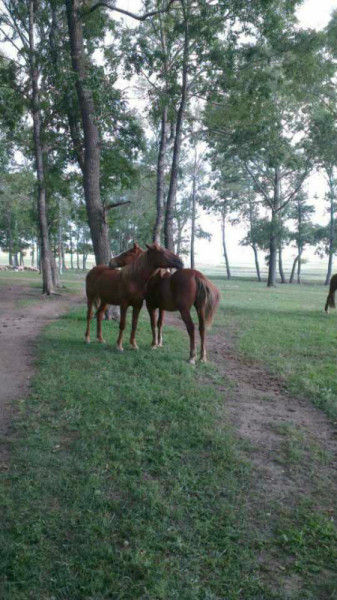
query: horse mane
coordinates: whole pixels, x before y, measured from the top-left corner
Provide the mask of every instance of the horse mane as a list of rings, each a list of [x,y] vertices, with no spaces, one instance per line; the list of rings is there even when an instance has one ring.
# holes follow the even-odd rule
[[[144,252],[128,265],[121,269],[121,276],[123,281],[128,281],[133,279],[137,279],[145,267],[149,266],[148,251],[144,251]]]

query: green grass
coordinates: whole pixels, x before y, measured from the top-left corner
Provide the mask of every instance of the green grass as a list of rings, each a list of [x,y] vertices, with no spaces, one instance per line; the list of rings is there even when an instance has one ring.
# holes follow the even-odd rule
[[[228,331],[238,336],[237,347],[247,356],[265,363],[275,375],[281,377],[293,393],[311,398],[315,405],[323,409],[330,416],[335,419],[337,415],[337,373],[336,350],[337,318],[336,311],[332,311],[328,317],[323,311],[328,289],[320,285],[281,285],[272,289],[266,288],[265,284],[244,280],[225,281],[221,279],[214,280],[222,292],[221,309],[216,323],[224,327],[224,337]]]
[[[3,597],[17,600],[29,597],[66,599],[103,598],[199,599],[208,598],[266,598],[254,567],[254,552],[247,542],[244,512],[248,467],[239,460],[230,431],[217,423],[220,400],[213,388],[200,385],[193,368],[186,364],[186,339],[181,333],[167,332],[167,348],[160,353],[149,350],[150,333],[147,322],[140,329],[140,353],[125,350],[124,355],[116,354],[110,346],[86,345],[82,342],[84,323],[82,312],[61,320],[49,328],[40,346],[39,371],[32,396],[20,404],[20,415],[16,424],[18,441],[12,445],[11,474],[5,476],[4,492],[8,526],[1,547],[6,548],[3,566],[6,573]],[[112,323],[105,323],[106,335],[110,339]],[[212,367],[201,368],[204,376]]]
[[[41,277],[38,273],[26,271],[0,271],[0,288],[9,285],[15,285],[34,288],[37,289],[42,289],[42,281]],[[60,278],[61,287],[58,291],[61,293],[75,293],[82,290],[85,286],[84,282],[86,274],[81,271],[75,271],[65,272]]]
[[[49,326],[39,344],[38,370],[30,397],[20,402],[11,441],[11,469],[4,472],[0,499],[5,508],[5,524],[0,537],[2,596],[5,600],[134,600],[335,600],[337,596],[337,536],[329,507],[318,508],[313,499],[295,498],[291,507],[262,499],[256,490],[254,469],[242,457],[243,447],[226,424],[224,404],[232,389],[212,365],[197,365],[196,369],[187,364],[188,344],[185,333],[166,327],[164,349],[153,352],[149,347],[151,337],[147,316],[143,314],[137,339],[141,351],[133,353],[126,342],[124,355],[114,351],[117,324],[103,322],[103,332],[108,345],[84,345],[85,306]],[[213,333],[238,336],[239,349],[248,356],[259,359],[284,378],[295,393],[308,394],[332,416],[336,407],[336,365],[335,350],[336,314],[326,318],[322,311],[326,290],[319,286],[267,288],[248,281],[216,282],[222,290],[222,304]],[[293,464],[305,461],[308,451],[318,464],[326,460],[299,432],[290,426],[284,428],[284,459]],[[323,383],[332,390],[332,403],[324,402]],[[313,392],[312,385],[318,386],[319,394]]]

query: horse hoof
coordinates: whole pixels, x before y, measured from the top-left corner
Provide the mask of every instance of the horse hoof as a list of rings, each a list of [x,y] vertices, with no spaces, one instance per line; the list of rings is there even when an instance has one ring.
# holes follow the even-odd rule
[[[159,347],[156,345],[151,345],[151,349],[154,350],[155,350]]]
[[[195,358],[190,358],[188,361],[189,364],[194,365],[195,365]]]
[[[138,351],[139,349],[138,345],[132,345],[131,348],[133,350]]]
[[[123,351],[124,353],[124,349],[121,347],[117,346],[116,349],[117,351],[122,353]]]
[[[90,343],[90,339],[85,338],[85,343],[88,344]]]
[[[98,339],[98,342],[104,344],[106,343],[104,339]]]
[[[207,362],[207,359],[205,357],[201,357],[200,360],[200,362],[205,363]]]

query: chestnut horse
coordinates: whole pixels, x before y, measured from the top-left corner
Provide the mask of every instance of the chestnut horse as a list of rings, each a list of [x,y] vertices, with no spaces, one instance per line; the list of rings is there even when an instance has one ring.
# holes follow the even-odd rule
[[[337,274],[336,274],[331,277],[330,283],[329,294],[328,294],[325,306],[325,311],[328,315],[329,309],[329,307],[334,308],[336,307],[335,302],[335,293],[337,289]]]
[[[153,338],[152,343],[153,348],[162,346],[162,331],[164,311],[179,311],[187,329],[190,339],[190,354],[189,363],[195,364],[196,351],[195,338],[195,327],[190,312],[193,305],[196,309],[199,321],[199,329],[201,341],[200,361],[206,362],[205,332],[205,327],[211,324],[220,300],[220,294],[217,288],[201,272],[191,269],[183,269],[171,274],[167,272],[159,271],[149,280],[146,291],[145,298],[150,317]],[[156,311],[159,307],[159,316],[157,324],[158,334],[156,332]]]
[[[120,270],[114,270],[103,265],[96,266],[89,272],[86,279],[87,310],[87,327],[85,335],[86,343],[90,342],[90,323],[93,313],[93,306],[99,305],[97,312],[97,339],[103,343],[101,324],[105,310],[109,304],[120,306],[120,330],[117,342],[117,349],[123,352],[122,340],[128,306],[133,306],[132,328],[130,341],[132,348],[137,349],[135,337],[139,313],[142,307],[147,283],[152,274],[159,268],[173,268],[180,269],[184,266],[182,262],[175,254],[155,244],[147,245],[147,250],[127,266]]]

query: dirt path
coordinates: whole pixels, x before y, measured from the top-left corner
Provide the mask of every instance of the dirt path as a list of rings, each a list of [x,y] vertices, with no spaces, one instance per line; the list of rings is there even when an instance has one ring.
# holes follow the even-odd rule
[[[310,400],[289,394],[283,381],[273,376],[262,364],[246,358],[235,349],[235,333],[218,330],[207,338],[208,357],[228,383],[224,388],[219,389],[225,393],[225,418],[230,420],[234,427],[235,434],[240,440],[245,458],[254,465],[254,477],[253,488],[247,500],[252,517],[252,522],[260,521],[263,514],[263,527],[273,527],[272,520],[274,506],[290,509],[301,500],[310,499],[316,508],[323,511],[337,521],[337,422],[333,423],[322,411],[314,407]],[[268,576],[269,582],[273,580],[275,569],[279,568],[279,557],[261,556],[260,559]],[[298,593],[303,583],[300,576],[283,580],[284,589]],[[166,314],[165,321],[186,331],[182,322],[176,315]],[[186,354],[189,347],[188,337],[186,333]],[[266,525],[266,514],[270,520],[270,525]]]
[[[74,304],[81,302],[81,297],[64,293],[50,298],[45,298],[41,296],[40,290],[19,285],[9,285],[0,287],[0,442],[5,441],[10,432],[10,424],[14,404],[16,400],[28,394],[29,390],[30,379],[34,373],[34,352],[36,339],[45,325],[67,311]],[[7,461],[7,443],[0,443],[0,464]]]

